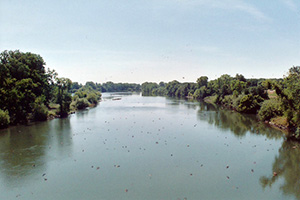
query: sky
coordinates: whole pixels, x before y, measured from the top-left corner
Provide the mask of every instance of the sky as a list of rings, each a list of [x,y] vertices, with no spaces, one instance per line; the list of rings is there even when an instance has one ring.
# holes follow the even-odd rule
[[[46,63],[46,68],[54,69],[59,75],[84,84],[87,80],[102,83],[109,81],[135,83],[169,81],[176,80],[183,82],[195,82],[199,76],[208,76],[210,80],[215,79],[224,74],[234,75],[242,74],[247,78],[282,78],[292,66],[300,66],[300,0],[294,0],[88,0],[25,0],[0,0],[0,51],[18,49],[23,52],[30,52],[41,55]]]

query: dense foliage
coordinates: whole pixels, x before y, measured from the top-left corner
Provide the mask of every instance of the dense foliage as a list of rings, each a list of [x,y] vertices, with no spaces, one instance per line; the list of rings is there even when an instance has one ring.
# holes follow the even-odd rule
[[[141,88],[141,86],[140,84],[130,83],[120,83],[106,82],[101,85],[101,92],[140,92]]]
[[[36,107],[37,109],[37,103],[41,105],[46,105],[50,102],[51,98],[51,88],[52,72],[46,72],[45,67],[44,68],[45,63],[41,56],[31,53],[23,53],[17,50],[18,51],[5,51],[0,54],[0,109],[8,111],[10,118],[10,123],[27,122],[30,118],[31,114]],[[38,97],[41,100],[38,102],[35,101]]]
[[[89,86],[91,88],[96,91],[103,92],[140,92],[141,90],[141,86],[140,84],[130,83],[114,83],[110,81],[102,84],[98,83],[95,83],[91,81],[87,81],[89,82],[86,82],[85,86]],[[74,93],[84,85],[77,83],[79,82],[73,82],[71,86],[71,92]]]
[[[10,122],[10,118],[8,112],[9,111],[4,111],[0,109],[0,128],[4,128],[8,126]]]
[[[215,80],[208,81],[208,77],[204,76],[199,77],[195,83],[181,83],[175,80],[168,83],[159,84],[155,83],[149,83],[147,82],[142,84],[142,91],[143,95],[164,95],[172,97],[183,98],[193,98],[199,100],[203,99],[209,96],[215,96],[213,103],[222,104],[240,112],[249,113],[256,113],[260,107],[262,100],[269,98],[264,88],[261,83],[265,79],[252,79],[247,81],[243,75],[237,74],[234,78],[226,74]]]
[[[0,55],[0,127],[5,127],[11,124],[22,123],[26,123],[32,120],[39,121],[46,120],[50,115],[64,117],[68,115],[70,111],[70,105],[72,101],[71,93],[73,89],[76,91],[84,86],[75,82],[74,85],[71,80],[67,78],[58,78],[56,71],[45,70],[45,63],[43,58],[39,55],[28,52],[24,53],[17,50],[15,51],[3,51]],[[91,104],[95,104],[99,99],[99,94],[96,95],[89,92],[87,99]]]
[[[87,82],[87,84],[79,89],[75,92],[73,97],[73,101],[71,105],[74,109],[83,109],[87,107],[97,105],[99,101],[101,98],[101,93],[93,88],[88,84],[92,82]]]
[[[278,99],[268,99],[270,100],[265,100],[262,104],[261,108],[258,113],[259,118],[264,121],[267,120],[269,120],[273,118],[278,116],[282,116],[283,112],[282,107],[282,102]]]
[[[72,83],[70,79],[66,78],[56,78],[55,97],[55,103],[59,104],[60,107],[59,114],[62,117],[66,117],[68,114],[70,110],[70,105],[72,101],[72,99],[71,95],[69,91],[71,89],[71,85]]]
[[[237,74],[235,77],[225,74],[214,80],[208,80],[208,77],[204,76],[199,77],[196,81],[196,83],[181,83],[175,80],[164,84],[150,83],[147,82],[142,84],[142,95],[162,95],[181,98],[191,98],[199,100],[205,99],[209,102],[219,104],[242,113],[250,113],[257,114],[260,119],[274,122],[279,127],[286,127],[291,130],[295,130],[295,134],[292,134],[292,137],[300,137],[300,66],[292,67],[287,75],[284,79],[246,79],[242,74]]]

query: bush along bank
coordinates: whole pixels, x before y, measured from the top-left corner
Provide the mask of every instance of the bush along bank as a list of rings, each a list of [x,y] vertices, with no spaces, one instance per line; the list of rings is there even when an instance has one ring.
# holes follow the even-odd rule
[[[15,51],[4,51],[0,53],[0,128],[5,128],[10,125],[21,124],[26,124],[32,121],[43,121],[57,117],[65,117],[75,111],[71,109],[71,103],[76,100],[72,98],[71,89],[78,85],[72,83],[71,79],[59,77],[55,70],[45,69],[45,63],[43,59],[40,55],[28,52],[26,54],[18,50]],[[101,93],[87,86],[82,86],[78,87],[77,86],[78,92],[85,93],[82,98],[86,99],[88,106],[97,104],[101,97]]]
[[[73,97],[72,98],[72,102],[70,106],[71,106],[72,110],[79,110],[84,109],[88,107],[92,107],[97,105],[101,98],[101,94],[100,92],[95,90],[91,87],[87,85],[85,85],[75,92]]]
[[[195,83],[190,82],[182,83],[175,80],[167,83],[161,82],[159,84],[148,82],[143,83],[141,88],[142,92],[142,95],[157,95],[181,98],[192,98],[198,100],[204,100],[207,102],[221,105],[241,113],[245,113],[256,114],[260,120],[270,124],[275,127],[288,130],[287,138],[291,139],[300,140],[300,66],[295,66],[290,68],[288,74],[284,78],[276,79],[246,79],[242,74],[236,74],[235,78],[225,74],[214,80],[208,80],[208,77],[204,76],[199,77]]]
[[[140,91],[141,84],[127,83],[119,83],[107,82],[102,84],[89,81],[84,85],[74,82],[67,78],[59,77],[56,71],[44,68],[46,64],[40,55],[29,52],[24,53],[18,50],[12,51],[6,50],[0,53],[0,128],[4,128],[10,125],[21,124],[26,124],[32,121],[42,121],[59,117],[66,117],[77,110],[95,106],[97,105],[101,98],[101,92],[113,92],[136,91]]]

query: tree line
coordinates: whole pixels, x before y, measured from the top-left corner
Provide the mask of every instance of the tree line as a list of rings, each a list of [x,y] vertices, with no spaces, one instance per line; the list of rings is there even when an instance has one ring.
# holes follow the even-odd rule
[[[265,121],[280,128],[286,128],[292,131],[291,132],[288,137],[293,138],[300,139],[300,66],[295,66],[290,68],[288,74],[284,78],[274,79],[253,79],[246,79],[242,74],[237,74],[233,77],[227,74],[222,75],[218,78],[214,80],[208,80],[208,76],[202,76],[197,79],[196,82],[189,82],[181,83],[176,80],[167,83],[161,82],[159,84],[151,82],[146,82],[141,85],[142,95],[166,96],[180,98],[187,98],[199,100],[204,100],[208,102],[218,104],[229,108],[241,113],[257,114],[260,120]]]
[[[282,128],[286,127],[294,131],[290,136],[300,140],[300,66],[295,66],[290,68],[288,74],[280,79],[246,79],[242,74],[237,74],[233,77],[227,74],[225,74],[214,80],[209,80],[207,76],[201,76],[194,82],[179,83],[176,79],[167,83],[163,82],[158,83],[146,82],[142,84],[128,83],[119,83],[107,82],[102,84],[89,81],[83,85],[77,82],[73,82],[67,78],[58,77],[58,74],[53,70],[45,70],[45,62],[41,56],[30,52],[24,53],[17,50],[15,51],[3,51],[0,55],[0,127],[5,127],[10,124],[25,123],[35,120],[45,120],[54,116],[64,117],[75,110],[97,105],[101,97],[101,92],[137,92],[141,91],[143,95],[156,95],[201,100],[225,106],[238,112],[257,114],[260,119],[268,122]]]
[[[141,90],[141,86],[140,84],[132,83],[114,83],[110,81],[107,82],[102,84],[97,82],[95,83],[91,81],[87,81],[85,85],[87,85],[91,87],[91,88],[100,92],[140,92]],[[77,83],[79,82],[73,82],[71,87],[71,91],[74,92],[75,92],[84,85]]]
[[[53,70],[45,69],[45,62],[41,56],[30,52],[24,53],[18,50],[10,51],[7,50],[0,53],[0,128],[6,127],[11,124],[26,123],[33,121],[41,121],[56,117],[65,117],[76,110],[97,105],[101,97],[101,92],[117,92],[140,91],[140,84],[122,83],[117,83],[109,82],[101,84],[90,81],[84,85],[74,82],[67,78],[61,77]]]

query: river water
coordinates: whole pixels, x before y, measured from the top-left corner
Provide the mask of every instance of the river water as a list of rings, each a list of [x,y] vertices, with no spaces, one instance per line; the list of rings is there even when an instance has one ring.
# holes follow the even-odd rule
[[[104,93],[102,102],[95,108],[78,112],[65,119],[57,119],[28,126],[18,126],[0,131],[0,199],[61,200],[117,200],[121,199],[140,200],[179,200],[190,199],[219,200],[288,199],[300,199],[300,144],[286,141],[282,133],[259,122],[252,116],[248,116],[222,109],[200,102],[196,102],[160,97],[144,97],[137,95]],[[113,98],[122,98],[114,101]]]

